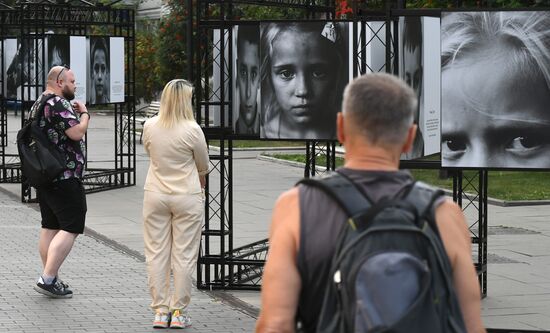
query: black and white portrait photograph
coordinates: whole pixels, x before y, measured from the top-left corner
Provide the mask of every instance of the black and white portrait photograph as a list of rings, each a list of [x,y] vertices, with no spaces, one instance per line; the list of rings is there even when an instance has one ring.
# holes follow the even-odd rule
[[[47,37],[47,63],[48,65],[47,70],[48,70],[55,66],[71,66],[70,61],[70,40],[69,36],[63,35],[51,35]]]
[[[88,99],[89,104],[103,104],[110,103],[110,48],[109,37],[89,37],[89,67],[90,71],[88,89],[89,98]]]
[[[399,21],[400,32],[399,35],[399,57],[400,61],[399,72],[400,76],[415,92],[418,99],[417,109],[414,116],[414,121],[417,126],[416,136],[411,151],[402,155],[402,159],[414,159],[424,156],[424,143],[422,130],[419,122],[420,118],[420,113],[423,106],[423,39],[422,18],[419,16],[412,16],[410,17],[401,17]]]
[[[349,40],[347,23],[319,22],[308,22],[306,23],[262,23],[261,28],[261,138],[276,139],[300,139],[331,140],[336,139],[336,114],[340,110],[343,90],[349,79]]]
[[[115,103],[124,102],[125,94],[124,88],[125,80],[125,67],[124,62],[125,58],[124,45],[124,37],[110,37],[109,41],[110,41],[110,67],[109,75],[110,73],[109,94],[109,103]]]
[[[441,143],[442,167],[516,168],[550,168],[550,90],[550,12],[518,11],[497,12],[468,12],[442,13],[441,30],[441,48],[442,120]]]
[[[233,40],[234,38],[233,55],[234,62],[233,69],[233,85],[234,89],[233,102],[233,107],[234,133],[242,135],[259,136],[260,130],[260,112],[259,101],[260,79],[260,28],[256,25],[241,25],[233,27]]]
[[[23,44],[20,39],[4,39],[5,80],[6,91],[5,96],[9,99],[31,101],[36,99],[39,83],[39,76],[43,75],[42,66],[43,59],[40,51],[43,47],[43,41],[40,39],[25,39]]]
[[[441,68],[440,61],[440,19],[433,17],[410,16],[399,18],[399,76],[411,86],[417,95],[418,101],[417,109],[413,120],[417,126],[417,130],[412,150],[406,154],[402,154],[401,159],[408,160],[415,159],[440,152],[440,73]]]

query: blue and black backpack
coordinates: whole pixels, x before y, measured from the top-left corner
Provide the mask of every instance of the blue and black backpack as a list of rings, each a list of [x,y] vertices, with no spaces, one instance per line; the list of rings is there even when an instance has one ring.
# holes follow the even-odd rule
[[[434,215],[434,203],[442,198],[443,192],[420,182],[413,183],[395,197],[372,203],[361,189],[343,174],[335,172],[324,177],[303,179],[299,183],[321,189],[337,202],[349,216],[339,235],[331,265],[328,284],[317,326],[317,332],[324,333],[377,332],[406,333],[421,333],[467,332],[452,281],[452,269],[437,228]]]

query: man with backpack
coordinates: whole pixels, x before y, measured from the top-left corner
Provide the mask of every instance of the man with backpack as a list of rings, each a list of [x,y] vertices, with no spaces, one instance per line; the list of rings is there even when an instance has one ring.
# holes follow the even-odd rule
[[[46,134],[53,148],[65,154],[65,168],[50,182],[37,187],[37,197],[39,202],[42,221],[42,227],[39,240],[39,251],[43,265],[43,272],[40,276],[34,288],[38,292],[53,298],[70,298],[73,294],[68,285],[59,279],[58,274],[59,269],[71,250],[77,236],[83,233],[87,208],[85,193],[81,180],[83,176],[86,157],[86,148],[84,139],[90,118],[84,103],[80,101],[69,102],[75,98],[75,76],[72,70],[63,66],[55,66],[48,73],[46,90],[33,105],[29,115],[29,119],[37,119],[39,128]]]
[[[307,180],[281,195],[275,204],[270,233],[270,249],[264,270],[262,286],[262,306],[255,332],[467,332],[485,332],[481,318],[479,285],[472,260],[469,233],[462,210],[439,191],[414,181],[408,172],[399,170],[400,155],[411,150],[416,130],[413,120],[417,102],[414,92],[402,80],[387,74],[368,74],[353,80],[344,91],[343,112],[338,114],[337,123],[338,138],[345,148],[345,165],[335,173],[318,180]]]

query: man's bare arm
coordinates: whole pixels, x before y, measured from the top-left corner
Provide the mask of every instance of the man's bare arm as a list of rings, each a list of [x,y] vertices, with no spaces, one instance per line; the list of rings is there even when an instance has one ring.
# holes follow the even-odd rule
[[[283,333],[295,331],[295,317],[301,285],[301,281],[296,262],[299,240],[299,199],[297,187],[280,195],[275,205],[270,232],[269,251],[263,274],[261,300],[261,311],[256,328],[256,333],[263,333],[274,332]]]
[[[437,208],[436,213],[436,221],[447,253],[453,269],[453,283],[457,294],[468,333],[476,333],[485,332],[481,317],[481,307],[480,288],[471,255],[471,244],[469,232],[462,210],[455,204],[450,201],[446,201]]]

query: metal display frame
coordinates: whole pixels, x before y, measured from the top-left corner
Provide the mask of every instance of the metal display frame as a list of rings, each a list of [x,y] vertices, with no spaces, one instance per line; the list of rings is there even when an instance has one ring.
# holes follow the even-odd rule
[[[133,9],[119,9],[108,6],[94,5],[86,1],[78,0],[62,4],[40,1],[21,1],[14,8],[0,11],[0,36],[2,40],[7,37],[16,37],[23,41],[32,41],[43,60],[46,51],[43,42],[49,30],[61,35],[78,36],[100,35],[106,37],[123,37],[125,48],[125,101],[120,103],[110,103],[114,108],[115,143],[114,148],[114,166],[109,168],[88,168],[83,180],[86,193],[97,192],[136,185],[136,139],[134,134],[135,126],[135,14]],[[23,203],[36,201],[34,190],[24,182],[17,154],[8,154],[5,149],[7,134],[7,101],[2,97],[0,101],[0,154],[1,158],[0,171],[0,183],[21,183],[21,195]],[[45,79],[46,65],[37,56],[33,59],[36,69],[33,80],[34,84],[20,85],[21,99],[14,102],[21,104],[21,125],[25,120],[26,112],[32,104],[31,98],[24,98],[30,95],[31,87],[42,92],[45,88]],[[0,81],[5,84],[4,57],[3,51],[0,55],[1,66]],[[28,51],[22,46],[24,53]]]
[[[197,120],[203,127],[207,140],[219,146],[219,152],[210,155],[212,173],[219,175],[219,182],[214,184],[209,180],[207,184],[206,215],[197,270],[197,284],[200,289],[247,289],[258,290],[261,286],[261,277],[268,247],[267,238],[238,248],[233,245],[233,204],[232,200],[233,190],[232,182],[233,174],[233,142],[235,138],[232,127],[233,121],[231,95],[233,85],[232,78],[232,42],[232,28],[236,23],[259,24],[260,21],[245,20],[239,21],[235,16],[236,5],[252,5],[266,7],[292,8],[301,11],[305,22],[320,17],[329,19],[334,17],[334,0],[270,1],[248,0],[223,2],[212,0],[198,1],[196,7],[191,7],[191,1],[187,0],[191,9],[187,24],[196,26],[191,47],[192,78],[195,83],[195,98],[197,113]],[[214,75],[218,78],[218,86],[214,86],[207,78]],[[307,145],[313,145],[312,154],[316,153],[315,142]],[[212,117],[213,112],[218,114],[217,120]],[[334,142],[328,146],[334,148]]]
[[[189,48],[192,59],[189,63],[191,76],[195,83],[196,91],[197,120],[203,128],[208,141],[217,143],[220,152],[211,155],[212,169],[219,177],[219,183],[207,183],[206,220],[198,262],[197,277],[197,287],[204,289],[260,289],[263,266],[269,245],[267,238],[238,248],[233,247],[233,163],[233,139],[247,139],[236,135],[232,132],[233,116],[231,92],[233,88],[232,72],[232,27],[238,24],[261,24],[259,20],[238,20],[234,17],[236,5],[251,5],[286,8],[296,8],[304,11],[304,19],[291,22],[299,22],[323,18],[335,21],[335,1],[273,1],[237,0],[225,2],[214,0],[198,1],[196,6],[192,7],[191,0],[187,0],[190,11],[188,26],[195,26],[192,41]],[[369,67],[366,58],[367,47],[375,37],[386,45],[386,65],[382,71],[396,74],[398,69],[398,15],[424,15],[439,16],[441,10],[423,10],[405,9],[403,0],[385,2],[385,8],[380,10],[370,10],[360,7],[359,1],[350,2],[355,15],[342,21],[351,22],[353,27],[350,32],[350,42],[359,42],[353,48],[353,76],[375,71]],[[469,226],[477,257],[476,267],[483,297],[487,295],[487,170],[479,170],[466,174],[458,169],[450,169],[453,179],[453,198],[464,210],[475,209],[479,218]],[[336,142],[306,141],[306,160],[303,177],[310,177],[336,168]],[[401,168],[416,169],[442,169],[439,161],[414,160],[401,162]],[[372,32],[375,36],[367,40],[366,30],[370,28],[367,22],[384,22],[385,39],[378,36],[381,30]],[[209,82],[208,78],[216,73],[218,79],[218,87]],[[321,156],[325,159],[323,167],[318,167],[316,159]],[[213,113],[218,115],[217,122],[213,123]],[[214,39],[214,30],[219,35]]]

